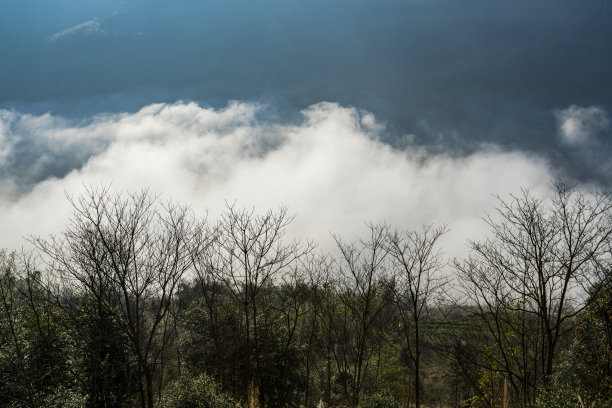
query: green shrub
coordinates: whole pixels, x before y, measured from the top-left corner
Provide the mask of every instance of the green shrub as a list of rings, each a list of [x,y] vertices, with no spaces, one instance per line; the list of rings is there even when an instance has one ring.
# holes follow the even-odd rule
[[[42,398],[42,402],[41,406],[49,408],[83,408],[87,406],[87,397],[76,390],[66,388],[60,385],[54,392]]]
[[[609,408],[609,401],[600,396],[585,396],[585,391],[578,388],[573,388],[567,385],[554,385],[549,389],[538,392],[534,408],[549,408],[553,407],[558,408],[581,408],[582,406],[590,408]],[[582,401],[582,404],[580,403],[579,396]]]
[[[237,405],[227,394],[223,393],[218,385],[206,374],[202,374],[196,377],[184,376],[170,384],[164,391],[161,403],[160,408],[233,408]]]
[[[359,408],[400,408],[400,405],[394,397],[389,391],[385,390],[380,392],[363,397],[359,404]]]

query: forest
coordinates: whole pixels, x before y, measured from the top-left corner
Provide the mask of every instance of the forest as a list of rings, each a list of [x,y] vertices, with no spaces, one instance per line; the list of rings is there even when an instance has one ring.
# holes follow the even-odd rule
[[[59,235],[27,237],[27,251],[0,251],[0,407],[139,407],[146,408],[313,407],[391,408],[408,407],[559,407],[600,408],[612,406],[612,195],[579,189],[559,181],[542,197],[526,189],[517,194],[497,197],[497,209],[482,218],[489,234],[482,240],[468,241],[465,258],[449,260],[442,243],[452,225],[399,226],[367,222],[367,234],[356,239],[334,235],[336,250],[325,254],[315,242],[290,239],[288,231],[295,216],[285,206],[261,211],[229,203],[217,219],[198,217],[188,205],[163,201],[151,191],[115,192],[108,186],[88,187],[82,194],[69,197],[73,215]]]

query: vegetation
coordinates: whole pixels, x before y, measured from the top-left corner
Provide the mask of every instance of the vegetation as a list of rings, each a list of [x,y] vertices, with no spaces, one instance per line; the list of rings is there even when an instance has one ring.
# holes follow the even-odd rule
[[[0,406],[15,407],[337,407],[608,407],[612,402],[612,202],[609,195],[576,191],[559,182],[548,197],[537,197],[528,192],[499,200],[498,212],[484,219],[491,231],[486,240],[470,243],[471,253],[464,259],[447,262],[441,245],[447,226],[401,231],[384,224],[368,225],[369,236],[351,243],[336,235],[337,251],[333,254],[319,254],[314,243],[287,240],[286,231],[293,218],[284,207],[259,214],[230,205],[217,221],[198,219],[188,207],[161,202],[149,192],[116,195],[105,188],[95,188],[72,200],[74,213],[62,235],[48,238],[31,237],[35,249],[30,253],[0,252]]]

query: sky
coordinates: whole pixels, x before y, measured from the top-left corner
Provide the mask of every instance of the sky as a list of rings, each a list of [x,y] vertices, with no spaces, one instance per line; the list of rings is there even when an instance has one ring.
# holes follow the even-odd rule
[[[584,188],[610,189],[612,178],[612,0],[515,0],[507,3],[484,0],[78,0],[3,0],[0,4],[0,221],[0,247],[19,247],[27,234],[44,235],[61,231],[71,214],[65,195],[77,195],[88,185],[111,183],[118,190],[149,188],[167,197],[213,214],[223,209],[225,200],[261,210],[283,204],[298,216],[292,226],[294,234],[330,245],[332,232],[353,236],[363,231],[365,221],[386,221],[400,228],[414,229],[428,223],[449,223],[448,253],[461,254],[467,238],[476,238],[487,232],[480,218],[495,207],[495,194],[505,196],[526,187],[543,195],[558,176]]]

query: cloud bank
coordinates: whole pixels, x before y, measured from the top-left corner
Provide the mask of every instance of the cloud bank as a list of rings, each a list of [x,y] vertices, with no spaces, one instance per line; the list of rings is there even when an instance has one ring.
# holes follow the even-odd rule
[[[339,233],[351,239],[364,230],[364,221],[386,221],[399,228],[416,228],[429,223],[450,223],[451,230],[446,247],[451,256],[463,253],[465,238],[478,238],[485,228],[479,218],[494,207],[495,199],[492,195],[518,191],[522,186],[544,192],[553,176],[549,164],[542,158],[516,151],[502,151],[494,146],[486,146],[467,156],[428,152],[411,144],[403,149],[395,149],[380,141],[385,127],[370,113],[332,103],[319,103],[303,111],[303,120],[297,124],[277,123],[262,117],[260,105],[246,103],[231,103],[224,109],[203,108],[194,103],[151,104],[132,114],[98,115],[80,123],[49,115],[33,116],[10,111],[0,111],[0,168],[14,157],[22,144],[36,142],[28,167],[33,178],[49,163],[61,162],[70,169],[55,176],[33,182],[27,190],[19,189],[20,178],[7,172],[0,187],[0,223],[3,227],[0,247],[17,247],[23,244],[22,237],[29,234],[44,235],[61,231],[70,217],[70,209],[64,193],[77,194],[83,190],[83,185],[112,184],[116,190],[136,190],[147,186],[167,199],[190,204],[201,215],[208,209],[212,218],[223,209],[226,201],[262,210],[285,203],[297,216],[290,232],[303,238],[315,238],[325,250],[332,246],[330,232]]]

